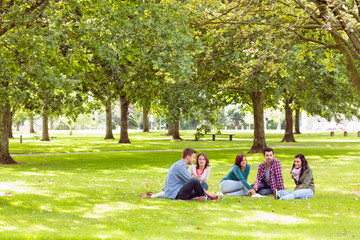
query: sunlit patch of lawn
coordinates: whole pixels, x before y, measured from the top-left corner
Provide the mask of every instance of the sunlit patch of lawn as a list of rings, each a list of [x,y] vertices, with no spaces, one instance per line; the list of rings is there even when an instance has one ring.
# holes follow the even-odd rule
[[[217,137],[215,141],[211,141],[211,137],[207,137],[198,141],[194,141],[194,131],[180,131],[181,137],[186,141],[172,141],[170,136],[165,136],[166,131],[156,131],[148,133],[138,132],[129,132],[129,137],[132,144],[119,144],[119,133],[114,134],[115,140],[104,140],[104,134],[96,134],[92,133],[86,134],[82,133],[70,135],[62,131],[58,133],[54,130],[52,134],[58,137],[48,142],[42,142],[36,139],[30,134],[23,138],[23,143],[20,143],[18,138],[10,140],[10,151],[12,154],[31,153],[56,153],[61,152],[65,153],[78,152],[92,152],[115,151],[138,150],[153,150],[160,149],[164,150],[173,149],[182,149],[186,147],[209,149],[220,148],[246,148],[245,152],[249,151],[253,141],[253,133],[245,131],[221,131],[226,134],[230,133],[235,134],[233,141],[228,141],[228,136]],[[349,132],[349,137],[344,137],[340,133],[332,137],[327,133],[306,133],[295,136],[297,143],[281,143],[283,133],[266,133],[266,139],[268,146],[275,147],[293,147],[304,148],[317,146],[318,148],[341,147],[355,148],[360,146],[360,141],[355,132]]]
[[[295,155],[300,152],[305,154],[314,173],[316,188],[315,198],[306,200],[278,201],[269,196],[262,199],[258,199],[245,196],[233,197],[224,197],[217,201],[208,201],[204,203],[158,199],[140,199],[138,195],[147,191],[162,191],[167,171],[171,165],[181,157],[181,151],[155,152],[92,153],[84,154],[14,156],[14,160],[28,164],[1,166],[0,192],[11,192],[12,196],[0,197],[0,229],[1,239],[204,239],[355,239],[360,237],[359,216],[359,195],[353,193],[360,192],[360,167],[360,148],[349,148],[346,143],[337,143],[331,147],[298,146],[283,148],[275,148],[275,156],[281,160],[285,185],[287,189],[294,189],[294,184],[289,173]],[[212,167],[209,181],[210,191],[217,192],[220,181],[230,169],[238,152],[246,153],[246,149],[230,149],[228,150],[206,150]],[[112,141],[99,141],[99,137],[79,138],[75,140],[56,140],[54,145],[48,144],[46,149],[34,146],[19,151],[39,151],[55,152],[61,148],[68,152],[78,149],[101,151],[112,149],[107,147]],[[188,145],[195,147],[199,152],[216,147],[232,147],[235,142],[223,141],[175,142],[160,140],[151,140],[151,144],[139,139],[130,145],[125,145],[127,149],[147,149],[155,146],[159,149],[180,149]],[[249,179],[251,183],[255,180],[257,166],[263,159],[262,154],[246,154],[251,168]],[[25,146],[13,144],[14,152],[17,146]],[[93,140],[97,145],[89,144]],[[135,133],[139,138],[142,133]],[[116,147],[123,148],[122,144]]]

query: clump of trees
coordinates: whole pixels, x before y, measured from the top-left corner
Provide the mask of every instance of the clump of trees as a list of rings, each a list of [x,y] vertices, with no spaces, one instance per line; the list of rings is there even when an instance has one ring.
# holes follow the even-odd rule
[[[254,141],[250,153],[261,152],[266,145],[264,115],[264,109],[284,107],[286,114],[286,129],[283,141],[294,141],[292,115],[302,110],[329,118],[343,114],[347,116],[358,115],[360,76],[357,67],[360,57],[359,32],[357,28],[359,21],[358,3],[351,1],[244,1],[211,0],[207,1],[174,1],[170,0],[148,1],[77,1],[39,0],[17,1],[5,0],[0,3],[2,18],[0,24],[0,154],[0,164],[15,164],[9,153],[9,141],[12,117],[18,111],[41,114],[43,123],[41,141],[50,141],[47,128],[49,117],[65,116],[74,121],[82,113],[88,113],[102,106],[106,109],[107,123],[105,139],[113,138],[111,109],[115,100],[120,100],[121,110],[120,143],[131,143],[127,131],[129,105],[135,103],[143,109],[144,131],[148,131],[148,115],[150,111],[162,116],[169,125],[169,133],[176,139],[181,139],[179,131],[179,120],[195,118],[199,122],[206,121],[214,125],[219,109],[229,104],[242,104],[252,111],[254,118]],[[234,124],[241,120],[234,116]]]

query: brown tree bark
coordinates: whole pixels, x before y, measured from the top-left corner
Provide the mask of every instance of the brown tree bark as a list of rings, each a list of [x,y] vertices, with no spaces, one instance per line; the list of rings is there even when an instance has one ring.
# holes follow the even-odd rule
[[[174,124],[172,123],[168,123],[168,134],[166,135],[171,136],[173,136],[174,132]]]
[[[300,129],[300,108],[298,105],[295,110],[295,134],[301,134]]]
[[[360,95],[360,75],[356,61],[359,57],[360,51],[360,42],[358,38],[358,30],[356,27],[354,32],[348,26],[349,21],[344,16],[345,13],[344,8],[339,8],[339,6],[335,5],[330,1],[308,1],[315,4],[317,6],[313,10],[309,9],[306,5],[298,1],[298,6],[306,11],[309,15],[309,19],[314,19],[316,24],[324,25],[325,26],[329,20],[329,15],[334,14],[335,18],[333,19],[337,22],[332,23],[335,25],[339,25],[347,36],[347,38],[344,37],[343,33],[336,28],[329,27],[325,29],[332,35],[332,38],[336,41],[336,45],[328,45],[328,47],[339,49],[342,54],[343,54],[346,66],[349,73],[349,77],[352,84],[358,93]],[[313,39],[305,39],[315,43],[320,41]],[[360,21],[354,12],[354,18],[356,21]],[[327,45],[327,44],[319,42],[322,45]],[[358,1],[355,2],[358,4]],[[351,17],[348,19],[351,20]]]
[[[281,142],[296,142],[294,137],[293,130],[293,116],[292,118],[293,111],[290,105],[292,102],[293,101],[292,98],[285,100],[285,134]]]
[[[48,115],[48,96],[45,96],[45,99],[43,101],[42,118],[42,136],[40,141],[50,141],[48,127],[49,116]]]
[[[121,121],[120,138],[119,143],[131,143],[128,136],[128,109],[130,102],[127,100],[126,95],[122,95],[120,96],[121,114]]]
[[[262,153],[265,148],[267,147],[266,143],[265,134],[264,114],[264,110],[263,93],[260,91],[255,91],[257,92],[252,92],[250,95],[252,102],[254,114],[254,139],[252,147],[249,152],[250,153]]]
[[[30,124],[30,128],[29,132],[32,133],[36,133],[34,129],[34,117],[33,113],[30,113],[30,119],[29,120]]]
[[[143,107],[143,132],[149,132],[149,123],[148,114],[151,106],[150,104],[148,105],[144,104]]]
[[[12,118],[14,114],[14,111],[10,111],[9,117],[9,121],[8,125],[9,123],[9,129],[8,127],[9,133],[8,131],[9,137],[10,138],[15,138],[13,137],[12,124]]]
[[[43,110],[42,119],[42,136],[40,141],[50,141],[48,127],[48,121],[49,119],[47,109],[44,108]]]
[[[343,44],[345,40],[341,38],[340,34],[335,31],[330,31],[331,34],[334,39],[338,45],[338,48],[343,55],[345,60],[347,70],[348,70],[350,78],[352,84],[355,88],[357,91],[359,95],[360,93],[360,75],[358,69],[357,64],[353,55],[352,54],[350,49],[344,44]]]
[[[112,128],[112,110],[111,103],[110,101],[103,104],[105,105],[106,115],[106,134],[104,139],[115,139],[113,135]]]
[[[182,140],[180,136],[179,130],[180,124],[180,123],[178,120],[177,122],[173,124],[173,134],[172,136],[173,140]]]
[[[9,150],[9,130],[10,110],[10,105],[8,99],[3,99],[2,104],[0,104],[0,164],[16,164],[18,163],[14,161],[10,155]]]

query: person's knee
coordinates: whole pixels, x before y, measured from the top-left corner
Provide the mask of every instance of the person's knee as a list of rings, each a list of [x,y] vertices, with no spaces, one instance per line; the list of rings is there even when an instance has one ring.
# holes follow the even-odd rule
[[[194,177],[192,177],[189,181],[196,183],[199,183],[200,185],[200,180],[198,178]]]

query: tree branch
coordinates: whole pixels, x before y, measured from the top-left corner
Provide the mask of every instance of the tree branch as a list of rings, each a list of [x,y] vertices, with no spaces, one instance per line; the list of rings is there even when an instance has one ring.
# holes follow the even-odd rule
[[[42,11],[45,7],[49,1],[50,0],[41,0],[34,3],[34,4],[25,10],[25,15],[29,15],[34,12],[39,8],[42,6],[44,7],[40,10]],[[6,28],[7,27],[0,28],[0,37],[1,37],[5,34],[10,30],[16,27],[16,24],[14,20],[10,25],[10,26]],[[10,9],[10,7],[14,4],[14,0],[11,0],[8,4],[7,8]]]

